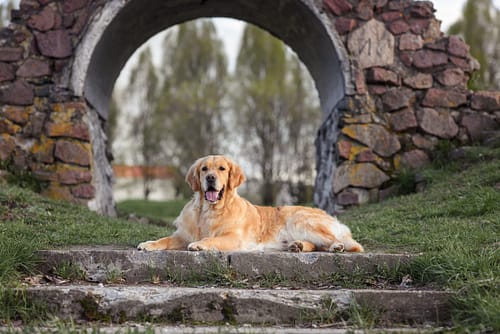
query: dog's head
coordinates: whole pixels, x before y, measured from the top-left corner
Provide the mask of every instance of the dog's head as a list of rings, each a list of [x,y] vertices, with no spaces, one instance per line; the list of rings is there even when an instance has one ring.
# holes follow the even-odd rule
[[[211,155],[197,160],[190,168],[186,176],[186,181],[191,187],[194,192],[202,192],[203,198],[211,204],[215,204],[223,199],[226,194],[231,192],[245,181],[245,177],[241,168],[230,159],[224,156],[216,155]]]

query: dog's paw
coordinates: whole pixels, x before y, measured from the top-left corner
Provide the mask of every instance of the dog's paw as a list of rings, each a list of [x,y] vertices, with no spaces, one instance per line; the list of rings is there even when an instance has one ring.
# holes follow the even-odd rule
[[[288,246],[288,251],[291,252],[296,252],[296,253],[304,251],[303,250],[303,245],[301,241],[295,241]]]
[[[209,250],[209,248],[208,248],[200,242],[193,242],[188,245],[188,250],[191,251],[202,251]]]
[[[334,242],[329,248],[329,252],[337,253],[338,252],[343,252],[344,250],[344,244],[339,242]]]
[[[156,249],[154,246],[155,241],[148,241],[140,243],[137,247],[137,249],[143,251],[152,251]]]

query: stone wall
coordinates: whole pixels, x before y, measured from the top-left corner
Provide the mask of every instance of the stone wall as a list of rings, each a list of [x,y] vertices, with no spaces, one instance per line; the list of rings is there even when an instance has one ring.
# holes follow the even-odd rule
[[[75,1],[21,0],[20,9],[12,11],[11,24],[6,28],[0,29],[0,159],[5,167],[15,172],[21,170],[31,171],[35,178],[46,184],[43,193],[50,197],[85,204],[95,196],[95,189],[92,180],[92,145],[88,122],[88,105],[82,97],[74,96],[67,86],[68,70],[72,60],[73,52],[80,39],[90,14],[100,5],[86,0]]]
[[[429,162],[437,142],[441,139],[467,144],[480,140],[484,130],[498,128],[500,120],[500,92],[470,92],[465,86],[478,64],[470,55],[468,46],[456,37],[446,37],[441,34],[439,21],[434,18],[432,3],[406,0],[290,0],[282,3],[300,3],[295,7],[318,14],[326,26],[334,26],[341,41],[332,59],[340,55],[341,67],[351,74],[335,73],[337,77],[325,81],[319,63],[310,67],[312,73],[321,73],[319,87],[329,87],[330,82],[345,81],[346,95],[335,109],[325,108],[325,121],[317,139],[319,179],[315,191],[322,194],[316,203],[332,213],[336,203],[345,207],[383,198],[391,191],[391,181],[402,167],[418,168]],[[76,50],[84,39],[93,18],[98,17],[108,0],[21,0],[20,9],[12,12],[12,24],[0,31],[0,161],[10,169],[28,171],[45,184],[44,195],[87,205],[100,212],[113,215],[113,200],[99,189],[111,184],[108,158],[105,152],[103,121],[84,97],[71,89],[70,81]],[[294,39],[296,53],[313,57],[310,46]],[[275,16],[257,12],[240,14],[255,19],[262,16],[263,24]],[[215,6],[213,12],[229,15],[224,6]],[[290,32],[294,20],[290,20],[290,27],[283,27],[284,41]],[[154,3],[160,6],[171,2],[165,0]],[[239,0],[238,4],[245,8],[245,0]],[[188,1],[193,5],[200,6],[199,2]],[[319,91],[325,96],[326,88]]]
[[[439,140],[449,140],[460,146],[480,141],[485,131],[498,129],[500,122],[500,92],[473,92],[467,89],[467,82],[479,65],[469,52],[469,46],[456,36],[444,36],[440,29],[440,23],[434,16],[432,2],[351,0],[324,0],[325,7],[330,13],[335,26],[352,58],[352,75],[356,91],[353,96],[346,96],[340,108],[339,137],[336,144],[338,167],[334,173],[333,189],[337,205],[348,206],[383,199],[395,191],[391,181],[396,177],[401,168],[418,169],[429,163]]]

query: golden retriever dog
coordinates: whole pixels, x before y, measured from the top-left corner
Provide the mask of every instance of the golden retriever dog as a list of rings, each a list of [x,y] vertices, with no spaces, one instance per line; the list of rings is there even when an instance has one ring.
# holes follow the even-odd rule
[[[242,168],[226,156],[212,155],[197,160],[190,168],[186,176],[186,181],[195,193],[192,199],[185,206],[175,222],[177,229],[171,236],[154,241],[147,241],[138,245],[138,250],[180,250],[201,251],[209,250],[228,251],[247,251],[286,250],[293,252],[309,252],[316,251],[339,252],[345,251],[354,252],[363,252],[363,247],[352,238],[349,228],[341,223],[334,217],[319,209],[298,206],[267,207],[254,205],[238,195],[237,189],[245,180]]]

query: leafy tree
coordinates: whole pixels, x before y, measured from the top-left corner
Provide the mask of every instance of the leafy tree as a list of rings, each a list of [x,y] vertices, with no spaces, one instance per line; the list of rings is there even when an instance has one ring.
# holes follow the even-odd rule
[[[226,93],[227,61],[222,42],[217,36],[214,24],[209,20],[198,20],[179,25],[175,33],[166,36],[164,43],[163,63],[161,67],[163,82],[160,92],[161,96],[159,107],[163,116],[163,131],[166,140],[163,147],[165,155],[172,164],[177,168],[176,189],[179,196],[185,189],[184,175],[191,163],[201,156],[220,152],[227,133],[224,123],[224,97]]]
[[[127,93],[129,102],[137,106],[140,111],[132,117],[132,128],[131,135],[134,139],[133,141],[137,146],[136,148],[138,163],[143,166],[143,188],[144,198],[147,199],[151,190],[151,184],[152,178],[151,171],[151,167],[159,163],[161,156],[161,140],[163,136],[163,131],[161,123],[161,116],[158,111],[158,85],[159,81],[156,69],[152,61],[152,55],[149,47],[140,53],[138,62],[131,72],[129,84]]]
[[[461,35],[470,46],[471,55],[477,59],[481,66],[476,77],[469,83],[472,89],[500,89],[500,11],[494,7],[492,0],[468,0],[465,5],[463,11],[463,17],[452,25],[448,30],[448,34]]]
[[[307,174],[312,174],[313,160],[310,156],[314,150],[312,142],[320,112],[314,105],[310,96],[311,87],[308,87],[304,78],[304,71],[297,58],[287,51],[282,42],[274,38],[264,31],[252,25],[247,25],[244,31],[242,42],[237,61],[236,72],[236,93],[234,106],[240,129],[245,139],[245,150],[259,166],[262,182],[262,202],[267,205],[273,204],[278,190],[278,183],[298,175],[305,179]]]

